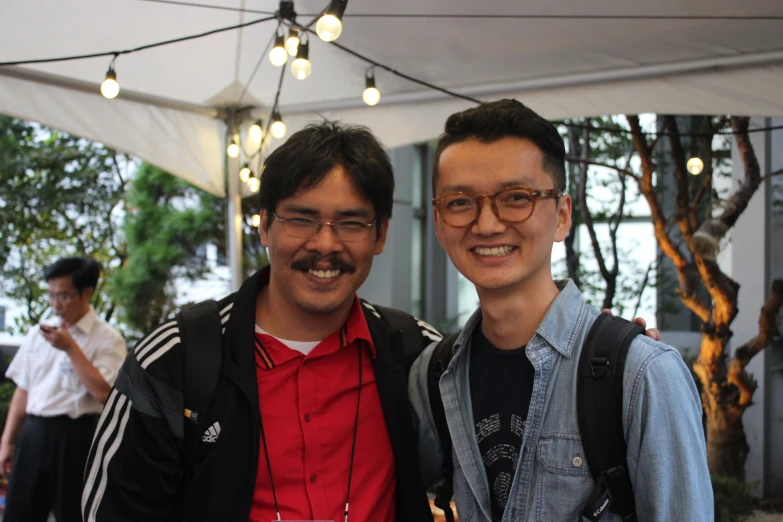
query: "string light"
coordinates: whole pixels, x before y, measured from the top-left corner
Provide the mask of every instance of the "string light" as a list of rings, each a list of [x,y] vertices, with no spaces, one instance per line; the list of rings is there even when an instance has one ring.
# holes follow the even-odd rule
[[[376,87],[374,75],[372,71],[368,71],[365,78],[366,80],[365,84],[366,84],[365,90],[363,91],[362,98],[365,103],[370,106],[376,105],[380,100],[381,96],[380,92]]]
[[[252,176],[248,179],[247,183],[248,189],[253,193],[257,193],[260,188],[260,181],[256,176]]]
[[[242,182],[248,182],[252,173],[248,163],[245,163],[243,167],[240,169],[239,173],[239,177]]]
[[[291,27],[287,38],[285,42],[285,48],[288,53],[291,57],[296,57],[297,51],[300,41],[300,33],[299,29],[295,27]]]
[[[342,24],[341,20],[347,5],[347,0],[332,0],[324,13],[319,19],[316,25],[316,33],[324,42],[331,42],[337,39],[340,35],[342,31]]]
[[[288,59],[288,53],[285,48],[284,35],[280,32],[278,32],[276,37],[274,46],[269,53],[269,59],[273,66],[284,66]]]
[[[261,218],[262,217],[258,214],[254,214],[251,219],[252,226],[256,228],[260,226]]]
[[[263,136],[263,120],[256,120],[248,129],[247,140],[249,145],[253,147],[258,147],[261,143]]]
[[[312,66],[309,60],[309,42],[305,41],[300,43],[298,46],[296,57],[291,66],[291,71],[296,78],[300,80],[306,79],[312,73]]]
[[[101,94],[108,99],[113,99],[117,97],[120,91],[120,87],[117,81],[117,77],[113,67],[113,59],[111,64],[108,69],[105,78],[100,87]]]
[[[232,142],[228,145],[226,150],[227,154],[230,158],[238,158],[240,151],[238,135],[234,134],[232,138]]]
[[[687,162],[686,167],[689,173],[695,176],[700,174],[703,171],[704,165],[703,161],[698,157],[691,157]]]
[[[270,132],[275,138],[280,139],[284,137],[286,133],[287,129],[278,111],[274,111],[272,115],[272,123],[270,128]]]

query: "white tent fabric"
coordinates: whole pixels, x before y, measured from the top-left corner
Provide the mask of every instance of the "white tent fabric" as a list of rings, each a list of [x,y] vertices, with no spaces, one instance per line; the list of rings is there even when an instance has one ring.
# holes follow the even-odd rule
[[[783,116],[783,3],[766,0],[666,0],[658,2],[643,0],[529,0],[523,3],[498,0],[350,0],[339,43],[403,73],[483,100],[514,96],[551,119],[625,112],[722,113]],[[0,113],[31,119],[97,141],[138,156],[213,193],[224,196],[226,123],[220,117],[225,107],[247,108],[264,117],[273,103],[280,70],[261,55],[277,26],[270,21],[240,29],[120,56],[115,65],[122,91],[116,100],[105,100],[98,92],[110,58],[0,67]],[[7,0],[0,7],[0,62],[122,50],[263,18],[279,8],[273,0],[203,0],[211,5],[159,0]],[[377,107],[365,107],[360,98],[368,64],[312,36],[310,50],[313,74],[301,82],[286,72],[280,100],[281,111],[290,133],[323,116],[368,125],[389,148],[437,136],[447,115],[471,104],[375,69],[382,100]],[[308,20],[327,5],[327,0],[295,0],[300,22]],[[467,15],[449,18],[411,15]]]

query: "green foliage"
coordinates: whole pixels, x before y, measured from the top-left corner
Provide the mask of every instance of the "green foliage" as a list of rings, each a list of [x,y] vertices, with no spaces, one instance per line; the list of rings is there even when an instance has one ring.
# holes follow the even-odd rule
[[[196,255],[197,249],[207,242],[223,235],[223,201],[151,165],[144,163],[137,171],[127,197],[128,212],[125,218],[123,229],[128,246],[128,256],[124,265],[113,277],[111,292],[121,305],[120,318],[138,333],[147,332],[170,313],[173,309],[174,290],[170,283],[177,276],[195,278],[203,274],[205,269],[204,260]]]
[[[759,486],[759,482],[747,483],[741,482],[734,478],[715,475],[711,475],[714,498],[715,510],[715,518],[716,522],[740,522],[752,509],[755,503],[754,499],[751,495],[752,491]]]
[[[37,322],[47,308],[41,271],[57,258],[68,255],[92,256],[102,263],[107,274],[120,264],[125,248],[115,230],[125,188],[123,171],[128,162],[126,158],[98,144],[29,122],[0,116],[0,247],[0,264],[3,274],[0,284],[0,292],[27,308],[22,321],[8,329],[15,333]],[[98,311],[110,317],[112,308],[106,293],[99,288],[93,303]]]

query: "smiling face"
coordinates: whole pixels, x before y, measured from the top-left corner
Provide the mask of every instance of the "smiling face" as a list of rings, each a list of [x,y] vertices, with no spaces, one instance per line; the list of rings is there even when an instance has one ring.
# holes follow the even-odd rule
[[[334,234],[330,226],[324,225],[316,235],[308,239],[302,238],[303,234],[297,227],[296,220],[304,218],[330,223],[345,220],[369,224],[377,219],[372,203],[359,190],[342,166],[336,166],[316,186],[298,191],[294,195],[279,202],[273,212],[286,223],[263,211],[259,228],[262,244],[268,248],[271,267],[270,290],[276,302],[292,312],[311,314],[341,313],[350,309],[355,293],[368,276],[374,256],[383,252],[389,220],[383,218],[371,228],[363,239],[355,241],[340,241]]]
[[[507,223],[500,221],[494,213],[489,198],[481,201],[480,214],[474,223],[464,228],[453,227],[445,223],[437,209],[433,209],[437,236],[457,269],[476,286],[480,294],[486,291],[513,291],[533,288],[552,279],[550,261],[553,242],[562,241],[569,232],[571,221],[571,199],[565,194],[558,199],[550,198],[536,201],[533,214],[523,223]],[[529,140],[521,138],[505,138],[489,143],[471,139],[450,145],[444,149],[439,159],[436,197],[459,191],[477,195],[492,194],[513,186],[523,186],[538,190],[550,190],[554,188],[553,178],[544,170],[542,151]]]

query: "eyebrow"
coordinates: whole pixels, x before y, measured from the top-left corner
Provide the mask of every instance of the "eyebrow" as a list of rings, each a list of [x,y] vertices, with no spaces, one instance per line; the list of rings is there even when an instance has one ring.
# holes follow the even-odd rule
[[[515,180],[503,182],[499,185],[498,190],[503,190],[510,188],[523,186],[533,188],[535,183],[532,177],[527,176],[523,176]],[[441,194],[456,192],[467,192],[471,193],[474,192],[473,187],[466,185],[447,185],[442,189]]]
[[[321,212],[315,208],[294,204],[284,205],[283,210],[287,213],[289,212],[308,216],[317,217],[321,217]],[[367,209],[360,207],[355,208],[350,208],[336,211],[336,217],[339,219],[350,217],[370,218],[370,214]]]

